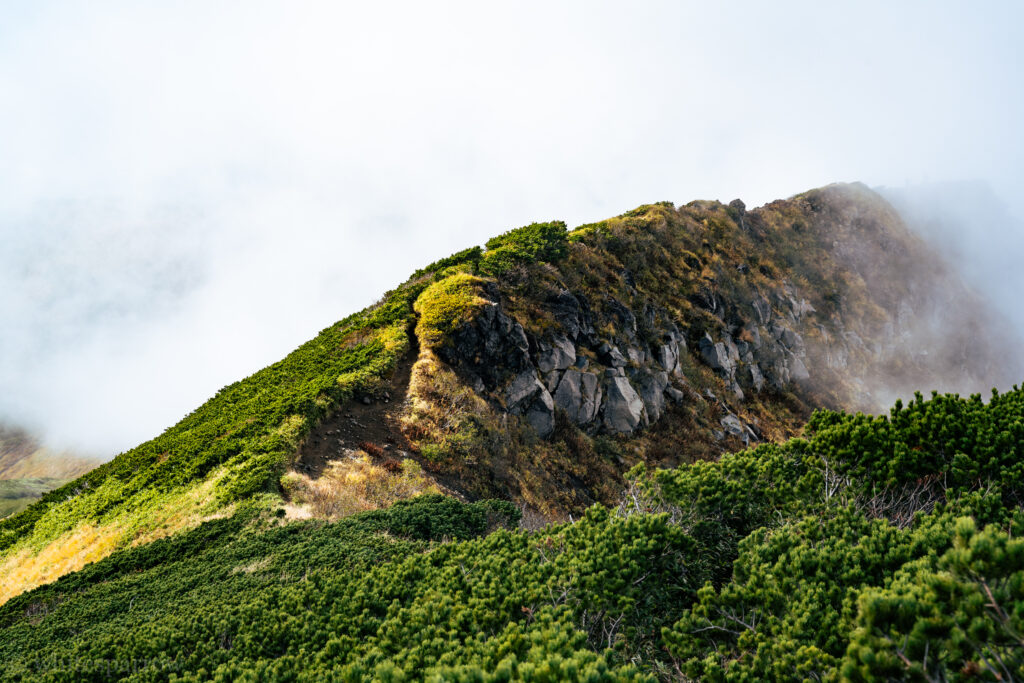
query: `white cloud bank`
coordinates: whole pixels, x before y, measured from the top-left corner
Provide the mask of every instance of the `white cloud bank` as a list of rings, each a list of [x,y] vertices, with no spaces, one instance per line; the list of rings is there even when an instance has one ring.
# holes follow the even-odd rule
[[[985,181],[1020,214],[1024,93],[1017,85],[1024,58],[1016,32],[1024,13],[1018,3],[850,3],[840,9],[819,3],[453,3],[205,2],[8,3],[0,29],[0,416],[39,428],[52,443],[110,455],[160,432],[222,386],[275,360],[323,327],[374,300],[420,265],[529,221],[561,218],[572,224],[608,217],[647,201],[742,197],[750,206],[836,180],[860,180],[874,185],[970,178]]]

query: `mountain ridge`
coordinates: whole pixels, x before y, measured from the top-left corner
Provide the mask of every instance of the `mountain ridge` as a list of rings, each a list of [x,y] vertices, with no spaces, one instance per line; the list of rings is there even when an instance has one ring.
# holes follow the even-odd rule
[[[0,680],[668,681],[673,680],[1011,680],[1024,675],[1024,391],[910,394],[879,415],[829,409],[869,407],[917,382],[947,381],[966,391],[1021,375],[996,319],[900,221],[889,205],[861,185],[830,186],[749,211],[740,202],[645,205],[613,219],[570,230],[558,222],[530,224],[422,269],[375,305],[327,328],[286,358],[224,389],[163,434],[58,489],[0,526]]]
[[[269,506],[282,495],[291,515],[338,514],[339,501],[355,500],[355,510],[385,506],[412,493],[443,490],[470,500],[491,497],[511,499],[532,519],[564,519],[595,502],[614,503],[625,484],[623,474],[637,464],[665,466],[711,458],[759,441],[795,437],[814,407],[878,408],[881,401],[871,393],[900,391],[899,378],[945,375],[951,365],[967,383],[1000,383],[1016,369],[997,366],[999,350],[961,324],[964,318],[989,330],[983,303],[971,297],[881,198],[860,185],[836,185],[747,211],[742,202],[645,205],[613,219],[568,230],[559,222],[528,225],[425,267],[374,306],[329,327],[281,361],[227,388],[159,437],[127,452],[63,487],[0,526],[1,563],[14,576],[2,599],[36,583],[32,566],[72,570],[119,547],[158,538],[232,511],[241,500],[265,497]],[[345,438],[329,432],[352,420],[342,408],[356,402],[394,406],[394,422],[405,444],[377,443],[358,430]],[[406,396],[388,396],[393,372],[410,350],[415,354]],[[304,453],[315,441],[334,444],[315,472]],[[916,326],[946,334],[913,335]],[[913,343],[926,353],[904,353]]]

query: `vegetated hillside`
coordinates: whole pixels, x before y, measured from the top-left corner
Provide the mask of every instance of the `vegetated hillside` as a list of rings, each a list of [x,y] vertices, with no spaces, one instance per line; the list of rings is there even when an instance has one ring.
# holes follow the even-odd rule
[[[478,681],[749,680],[1018,680],[1024,676],[1024,392],[1016,389],[983,402],[980,396],[921,395],[879,417],[823,411],[812,416],[805,438],[758,446],[720,459],[649,473],[639,466],[621,507],[592,506],[578,521],[534,531],[511,530],[519,511],[507,502],[462,503],[434,494],[335,522],[289,522],[254,499],[228,518],[115,555],[0,606],[0,680],[199,680]]]
[[[100,464],[97,460],[88,459],[69,452],[57,452],[44,448],[25,430],[0,423],[0,519],[22,510],[48,492],[87,472]]]
[[[41,498],[44,494],[64,484],[67,480],[43,478],[24,478],[11,480],[0,480],[0,518],[6,517],[22,510]]]
[[[522,507],[529,525],[577,514],[596,501],[612,505],[626,485],[622,474],[637,464],[665,466],[712,458],[758,441],[779,441],[798,433],[814,406],[869,408],[921,385],[965,391],[1011,384],[1021,372],[1003,351],[1009,336],[922,242],[907,231],[889,205],[862,186],[831,186],[747,212],[741,203],[694,202],[677,208],[667,203],[643,206],[618,217],[568,232],[560,222],[528,225],[432,264],[386,295],[379,304],[329,327],[281,361],[227,388],[166,432],[47,495],[29,509],[0,523],[0,602],[129,545],[144,543],[234,512],[237,506],[265,494],[281,497],[287,517],[337,517],[427,492],[512,500]]]

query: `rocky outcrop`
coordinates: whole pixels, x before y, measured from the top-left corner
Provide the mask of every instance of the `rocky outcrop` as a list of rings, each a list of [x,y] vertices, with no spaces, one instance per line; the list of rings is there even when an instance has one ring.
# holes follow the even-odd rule
[[[570,367],[576,360],[576,353],[575,346],[564,335],[557,335],[549,341],[540,343],[540,350],[537,355],[537,367],[543,373],[549,373],[554,370],[564,370]]]
[[[665,393],[669,386],[669,377],[667,371],[651,371],[645,368],[640,368],[631,373],[631,382],[643,402],[646,413],[646,418],[649,423],[657,421],[661,416],[665,409],[666,402]]]
[[[587,432],[630,433],[656,422],[665,412],[669,403],[681,403],[686,399],[679,386],[683,381],[682,360],[687,351],[685,338],[673,323],[662,330],[654,326],[664,315],[648,307],[640,317],[618,301],[610,302],[610,317],[627,332],[619,339],[600,339],[594,330],[594,317],[585,297],[564,290],[548,302],[562,329],[532,340],[520,323],[506,313],[496,300],[451,335],[452,342],[437,352],[445,362],[457,370],[481,393],[492,395],[501,389],[504,409],[525,419],[543,438],[553,433],[555,409],[563,411],[568,419]],[[648,344],[644,338],[657,340]]]
[[[796,328],[799,319],[815,315],[804,299],[788,295],[775,297],[776,309],[765,295],[756,298],[742,317],[716,297],[707,297],[708,310],[734,322],[724,330],[703,333],[695,343],[695,358],[690,356],[685,337],[664,312],[647,305],[639,315],[614,299],[609,302],[601,326],[617,330],[614,338],[601,338],[595,330],[595,317],[585,296],[564,290],[547,301],[560,328],[533,339],[519,322],[505,312],[497,299],[452,335],[452,343],[438,352],[444,361],[464,373],[479,392],[490,394],[503,387],[504,409],[525,419],[543,438],[553,433],[555,409],[563,411],[569,420],[589,433],[629,434],[657,422],[671,405],[685,402],[683,363],[702,362],[716,373],[736,400],[744,401],[748,392],[779,391],[811,379],[804,337]],[[746,444],[752,437],[750,431],[737,432],[731,420],[722,434],[741,437]],[[840,347],[833,350],[834,364],[846,358]]]
[[[735,370],[738,353],[730,338],[728,348],[725,342],[715,342],[708,332],[699,341],[700,353],[705,363],[713,370],[726,377],[731,377]]]
[[[519,322],[505,312],[497,300],[484,307],[479,315],[452,334],[452,343],[438,352],[444,361],[463,373],[480,392],[491,395],[502,388],[504,409],[523,418],[544,438],[553,432],[555,410],[563,411],[567,419],[589,433],[629,434],[658,422],[670,405],[685,403],[683,363],[693,363],[684,335],[666,313],[648,305],[638,315],[617,300],[609,300],[601,325],[621,333],[612,338],[601,338],[595,331],[595,317],[585,296],[564,290],[547,301],[560,328],[533,339]],[[729,332],[705,333],[695,343],[696,357],[720,376],[735,399],[743,401],[746,391],[760,392],[767,388],[778,389],[809,378],[803,338],[784,318],[775,317],[764,296],[735,334]],[[727,305],[712,296],[708,300],[725,319]]]
[[[757,441],[757,436],[753,430],[737,416],[730,413],[720,419],[720,423],[725,433],[738,438],[747,446],[753,441]]]

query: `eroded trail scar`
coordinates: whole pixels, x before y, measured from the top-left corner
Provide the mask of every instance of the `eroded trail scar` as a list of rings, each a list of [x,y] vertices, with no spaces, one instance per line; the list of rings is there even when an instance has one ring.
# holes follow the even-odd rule
[[[408,395],[412,367],[418,357],[419,349],[413,334],[410,349],[399,361],[387,388],[373,396],[367,395],[356,397],[347,403],[310,433],[300,450],[295,469],[315,478],[320,476],[329,462],[347,456],[353,451],[362,450],[375,459],[401,459],[412,454],[412,446],[401,430],[400,417]]]

